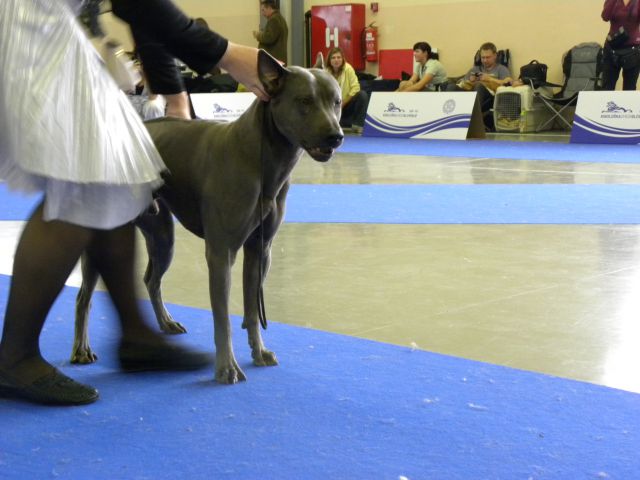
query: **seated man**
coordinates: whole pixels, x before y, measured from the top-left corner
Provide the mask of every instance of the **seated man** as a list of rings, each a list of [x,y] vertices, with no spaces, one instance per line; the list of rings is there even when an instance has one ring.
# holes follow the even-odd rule
[[[511,84],[513,80],[507,67],[497,62],[497,49],[494,43],[486,42],[480,48],[480,54],[481,66],[474,65],[458,84],[450,84],[446,90],[476,90],[483,114],[487,112],[492,108],[494,99],[494,94],[499,86]]]
[[[446,83],[447,79],[447,74],[444,67],[438,60],[431,58],[431,46],[426,42],[418,42],[413,47],[415,63],[413,74],[409,80],[401,82],[397,91],[401,92],[436,91],[439,85]]]

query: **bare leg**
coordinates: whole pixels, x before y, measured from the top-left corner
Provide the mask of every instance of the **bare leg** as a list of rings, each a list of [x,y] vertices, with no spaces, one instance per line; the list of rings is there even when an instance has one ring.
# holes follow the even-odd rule
[[[167,103],[166,112],[166,116],[173,117],[188,119],[191,119],[191,115],[189,101],[186,92],[182,92],[177,94],[164,94]]]
[[[104,281],[119,316],[122,332],[122,339],[119,351],[120,365],[125,370],[132,371],[155,370],[192,370],[208,366],[213,362],[210,355],[190,350],[168,342],[165,337],[147,324],[139,309],[134,273],[135,257],[135,228],[132,223],[112,230],[97,232],[87,251],[88,255]]]
[[[15,257],[13,274],[0,346],[0,394],[17,396],[41,403],[72,404],[90,403],[98,398],[98,392],[91,387],[75,382],[61,373],[42,358],[39,345],[39,336],[50,309],[81,254],[86,249],[97,263],[96,267],[103,276],[120,316],[124,338],[132,341],[128,369],[146,370],[151,369],[195,369],[211,364],[208,356],[168,344],[145,324],[138,309],[133,280],[134,233],[132,224],[110,231],[93,230],[59,221],[44,222],[41,204],[31,216],[20,239]],[[122,362],[123,353],[121,346],[120,354]]]
[[[92,230],[57,221],[45,222],[42,217],[42,204],[33,213],[22,234],[15,255],[13,274],[5,316],[2,339],[0,343],[0,392],[6,395],[17,396],[38,402],[73,405],[94,402],[98,397],[98,392],[93,388],[74,381],[60,372],[42,358],[39,345],[39,337],[45,320],[51,307],[85,247],[90,241],[93,234]]]
[[[132,223],[109,231],[96,231],[93,240],[87,249],[82,263],[83,283],[77,298],[76,333],[72,362],[79,363],[93,363],[97,358],[90,348],[88,338],[88,316],[92,295],[99,276],[102,276],[118,314],[124,342],[149,343],[157,345],[165,345],[166,341],[147,325],[140,312],[137,297],[134,276],[135,254],[135,228]],[[168,216],[169,222],[174,221]],[[155,219],[156,215],[150,217]]]
[[[97,232],[87,251],[91,262],[99,272],[108,290],[115,307],[118,313],[122,330],[123,340],[137,339],[157,336],[145,322],[139,309],[134,278],[135,250],[135,227],[130,223],[115,229]]]
[[[42,204],[34,212],[25,227],[16,250],[11,284],[5,317],[2,339],[0,343],[0,370],[11,370],[13,375],[29,382],[51,371],[52,367],[40,356],[39,337],[47,315],[82,252],[91,240],[93,232],[88,229],[59,221],[45,222],[42,217]]]

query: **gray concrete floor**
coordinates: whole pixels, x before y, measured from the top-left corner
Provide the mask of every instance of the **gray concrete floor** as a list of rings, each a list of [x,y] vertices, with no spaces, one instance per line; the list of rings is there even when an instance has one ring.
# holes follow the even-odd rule
[[[640,226],[580,225],[396,225],[374,224],[284,224],[274,242],[272,267],[265,289],[269,320],[360,337],[640,392]],[[582,163],[339,153],[332,162],[321,166],[305,156],[294,173],[294,183],[395,184],[512,183],[640,183],[640,165]],[[203,242],[178,226],[175,261],[164,282],[164,298],[168,302],[208,309],[209,301]],[[241,254],[234,270],[231,312],[241,315]],[[11,252],[21,223],[3,222],[3,252]],[[496,135],[495,139],[527,140],[532,137]],[[551,135],[544,140],[567,141],[566,135]],[[8,253],[2,261],[3,274],[12,261]],[[142,273],[145,261],[141,254],[139,269]],[[265,341],[268,346],[270,331],[266,332]]]

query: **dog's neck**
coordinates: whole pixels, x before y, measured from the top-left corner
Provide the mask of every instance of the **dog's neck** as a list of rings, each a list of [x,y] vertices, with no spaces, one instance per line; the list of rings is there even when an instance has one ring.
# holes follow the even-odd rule
[[[288,179],[292,171],[303,152],[302,146],[293,144],[280,131],[274,121],[270,103],[256,100],[246,112],[236,122],[239,128],[239,133],[245,137],[249,135],[255,135],[256,144],[260,150],[259,160],[264,163],[259,167],[263,169],[265,188],[269,190],[273,189],[277,191]],[[268,195],[276,192],[264,192]]]

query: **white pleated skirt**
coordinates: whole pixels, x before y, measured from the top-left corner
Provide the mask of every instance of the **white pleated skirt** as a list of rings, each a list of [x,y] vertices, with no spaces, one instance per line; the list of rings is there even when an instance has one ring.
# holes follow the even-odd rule
[[[161,184],[160,173],[165,167],[136,111],[106,71],[104,64],[78,24],[72,11],[64,0],[3,0],[0,12],[0,178],[7,182],[10,188],[29,192],[42,190],[45,194],[45,220],[57,219],[92,228],[110,229],[131,221],[150,204],[152,190]]]

